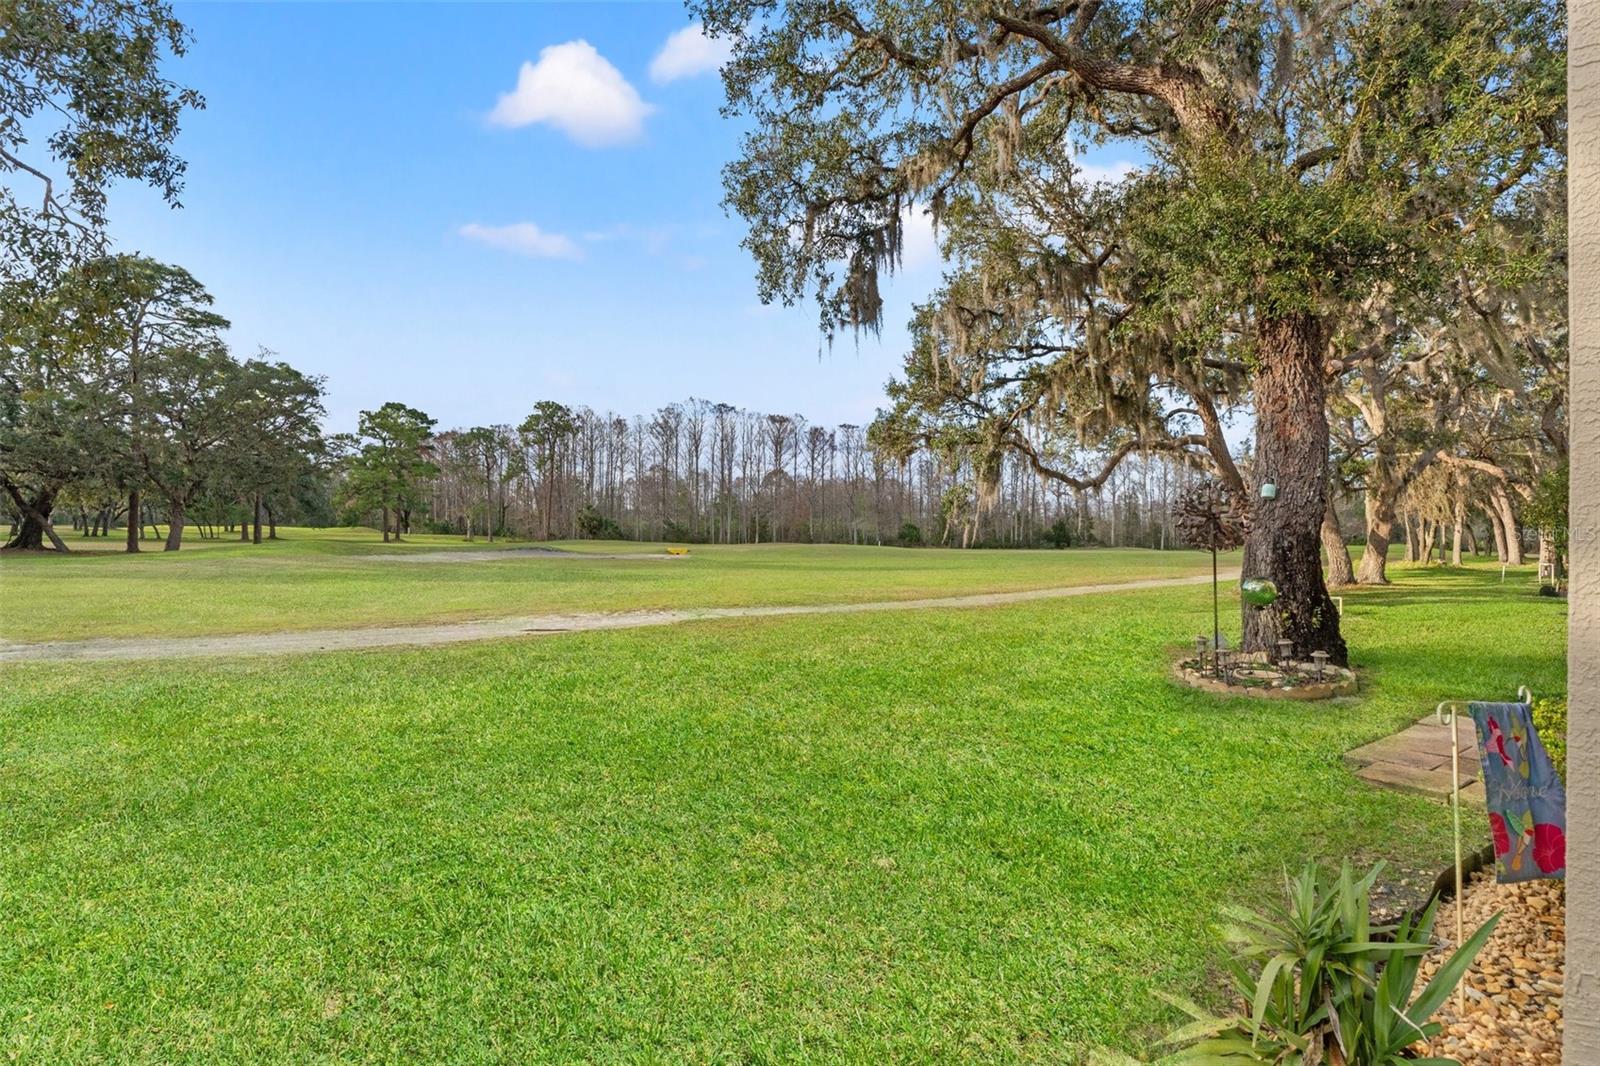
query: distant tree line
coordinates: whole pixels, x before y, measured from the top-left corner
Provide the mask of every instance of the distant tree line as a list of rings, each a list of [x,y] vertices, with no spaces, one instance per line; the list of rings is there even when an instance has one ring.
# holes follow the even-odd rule
[[[886,442],[874,427],[813,425],[800,415],[766,414],[694,399],[630,418],[542,401],[520,425],[482,426],[427,434],[431,419],[413,410],[405,420],[413,435],[411,484],[384,508],[384,493],[363,487],[386,479],[375,471],[388,463],[380,437],[365,432],[346,445],[352,457],[341,476],[347,520],[384,524],[395,533],[419,527],[468,537],[613,538],[713,543],[814,542],[970,546],[1112,545],[1175,547],[1170,510],[1177,493],[1195,476],[1190,468],[1165,456],[1134,457],[1093,491],[1072,491],[1062,483],[1042,480],[1017,459],[1008,463],[989,506],[977,507],[975,475],[966,456],[923,446],[906,452]],[[393,403],[362,420],[393,419],[409,409]]]
[[[813,542],[971,547],[1107,546],[1182,547],[1172,516],[1177,498],[1199,477],[1211,475],[1210,457],[1165,450],[1109,449],[1041,438],[1031,445],[1053,472],[1043,477],[1020,451],[1001,452],[996,474],[978,470],[970,448],[942,445],[937,435],[906,437],[893,409],[867,425],[812,425],[801,414],[773,415],[692,398],[631,418],[542,400],[523,422],[433,432],[434,419],[398,402],[361,414],[361,433],[334,441],[345,457],[328,483],[329,505],[347,524],[372,524],[396,538],[415,529],[478,538],[596,538],[707,543]],[[1542,528],[1529,479],[1537,469],[1557,470],[1517,418],[1524,407],[1489,389],[1502,440],[1521,444],[1475,453],[1459,430],[1453,450],[1439,447],[1395,497],[1397,534],[1408,562],[1491,552],[1517,564],[1532,540],[1522,521],[1524,508],[1534,530]],[[1371,452],[1352,443],[1323,528],[1330,569],[1352,574],[1350,544],[1368,540],[1362,507],[1370,493]],[[1472,454],[1500,456],[1513,472],[1501,479]],[[1248,476],[1255,461],[1247,447],[1225,455]]]

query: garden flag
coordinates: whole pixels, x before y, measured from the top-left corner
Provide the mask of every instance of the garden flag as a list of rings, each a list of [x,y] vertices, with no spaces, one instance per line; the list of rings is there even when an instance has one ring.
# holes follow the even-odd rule
[[[1497,879],[1503,883],[1565,876],[1565,793],[1563,784],[1533,726],[1530,705],[1522,703],[1475,703],[1468,704],[1478,734],[1488,815],[1493,836]]]

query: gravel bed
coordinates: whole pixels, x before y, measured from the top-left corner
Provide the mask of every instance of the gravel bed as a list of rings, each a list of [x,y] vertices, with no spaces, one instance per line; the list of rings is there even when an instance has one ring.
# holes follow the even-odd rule
[[[1463,901],[1465,935],[1470,936],[1492,913],[1501,912],[1500,922],[1466,976],[1466,1016],[1458,1016],[1454,993],[1435,1017],[1445,1028],[1432,1042],[1431,1054],[1456,1058],[1465,1066],[1512,1064],[1561,1064],[1565,881],[1542,880],[1502,885],[1495,881],[1491,870],[1470,877]],[[1455,929],[1454,902],[1440,904],[1434,938],[1440,949],[1425,960],[1417,983],[1419,989],[1453,948]]]

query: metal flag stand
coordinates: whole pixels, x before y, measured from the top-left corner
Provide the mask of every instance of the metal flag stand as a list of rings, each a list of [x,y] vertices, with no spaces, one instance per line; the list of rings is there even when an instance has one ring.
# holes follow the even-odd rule
[[[1454,896],[1454,907],[1456,926],[1456,939],[1455,946],[1458,951],[1464,941],[1463,898],[1464,893],[1460,799],[1459,741],[1458,713],[1466,709],[1472,700],[1444,700],[1437,705],[1435,715],[1438,723],[1450,726],[1451,738],[1451,794],[1453,818],[1455,891]],[[1457,1017],[1465,1014],[1464,975],[1462,983],[1457,986]],[[1519,686],[1517,694],[1518,700],[1531,706],[1534,701],[1531,691],[1525,686]]]

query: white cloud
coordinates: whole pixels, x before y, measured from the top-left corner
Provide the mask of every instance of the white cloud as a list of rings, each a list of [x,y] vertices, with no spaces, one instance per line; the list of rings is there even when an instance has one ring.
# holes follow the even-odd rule
[[[502,95],[488,118],[493,123],[511,128],[544,122],[558,128],[585,147],[596,147],[629,141],[641,134],[644,119],[654,110],[612,64],[584,39],[542,48],[537,62],[523,62],[514,91]]]
[[[658,84],[717,71],[732,55],[732,45],[727,39],[714,39],[707,36],[701,23],[696,22],[671,34],[653,60],[649,69],[651,80]]]
[[[931,212],[921,206],[908,206],[901,211],[901,269],[914,270],[941,263],[943,258],[938,244]]]
[[[501,226],[488,226],[472,223],[461,226],[457,232],[463,237],[494,248],[534,258],[569,259],[582,259],[582,249],[566,235],[545,232],[533,223],[525,222]]]
[[[1080,159],[1073,160],[1078,172],[1078,179],[1087,184],[1115,184],[1137,169],[1137,165],[1128,160],[1114,160],[1106,164],[1090,163]]]

